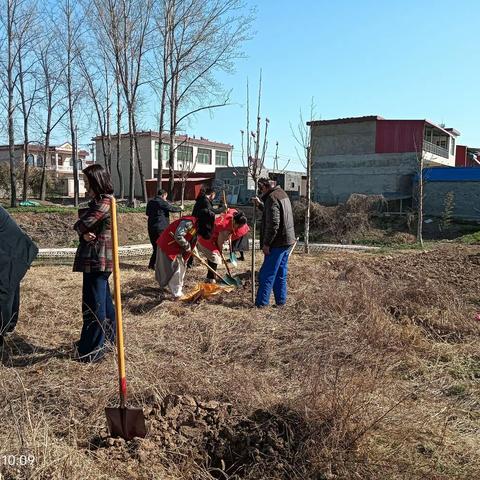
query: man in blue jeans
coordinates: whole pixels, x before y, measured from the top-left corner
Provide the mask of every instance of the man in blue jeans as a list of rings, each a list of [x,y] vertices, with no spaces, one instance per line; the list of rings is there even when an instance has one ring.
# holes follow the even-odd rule
[[[276,305],[281,307],[286,303],[287,293],[287,281],[288,261],[290,249],[295,242],[295,234],[292,208],[289,197],[280,186],[273,186],[272,181],[266,178],[261,178],[258,182],[261,198],[255,197],[254,201],[262,212],[262,219],[260,233],[260,241],[265,257],[259,273],[259,285],[255,305],[259,307],[264,307],[269,305],[271,293],[273,288]]]

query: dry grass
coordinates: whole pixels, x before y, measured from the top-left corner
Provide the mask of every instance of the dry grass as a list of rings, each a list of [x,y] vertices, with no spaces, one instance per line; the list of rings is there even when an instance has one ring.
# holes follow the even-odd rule
[[[132,404],[150,405],[152,400],[173,393],[232,403],[237,416],[247,417],[259,408],[283,417],[293,433],[287,467],[282,475],[262,461],[235,477],[192,461],[180,451],[173,452],[156,444],[146,458],[116,455],[112,449],[91,449],[91,442],[105,426],[103,407],[116,401],[115,356],[95,365],[78,364],[65,357],[65,346],[77,339],[80,328],[81,277],[65,266],[36,266],[30,271],[23,286],[22,318],[16,335],[8,339],[10,354],[4,358],[0,373],[2,421],[0,425],[0,453],[31,453],[37,458],[33,466],[4,469],[5,478],[64,479],[131,479],[287,478],[390,479],[419,478],[426,479],[479,478],[480,455],[478,451],[480,374],[479,324],[472,320],[479,301],[478,258],[476,247],[444,246],[427,253],[412,252],[389,256],[333,255],[318,257],[292,256],[289,305],[283,309],[251,310],[248,291],[239,290],[207,303],[189,305],[174,303],[160,297],[150,272],[138,263],[123,266],[124,309],[126,326],[127,366]],[[197,266],[187,280],[191,285],[205,273]]]

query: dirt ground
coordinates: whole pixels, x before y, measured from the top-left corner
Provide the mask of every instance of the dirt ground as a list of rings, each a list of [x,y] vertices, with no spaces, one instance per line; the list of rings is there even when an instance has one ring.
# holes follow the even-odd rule
[[[77,214],[73,210],[72,212],[52,213],[16,212],[11,215],[19,225],[35,242],[41,248],[68,247],[76,247],[78,244],[78,234],[72,229],[73,225],[77,219]],[[118,217],[119,233],[119,241],[121,245],[128,245],[149,243],[147,228],[147,217],[142,213],[120,213]]]
[[[480,431],[480,325],[474,314],[480,307],[480,247],[445,244],[426,252],[414,251],[384,254],[329,254],[313,257],[292,255],[289,276],[290,298],[286,308],[252,309],[249,286],[194,305],[173,302],[159,293],[145,260],[122,264],[122,280],[130,403],[144,408],[148,437],[127,442],[109,437],[103,407],[117,403],[116,358],[113,353],[96,365],[79,364],[69,358],[72,342],[78,339],[80,329],[81,275],[72,273],[70,266],[33,266],[23,283],[21,319],[16,333],[8,337],[0,371],[0,454],[35,459],[25,465],[0,465],[4,479],[286,479],[471,479],[480,477],[479,435]],[[205,273],[200,265],[188,272],[187,286],[192,288]],[[250,266],[239,263],[239,271]]]

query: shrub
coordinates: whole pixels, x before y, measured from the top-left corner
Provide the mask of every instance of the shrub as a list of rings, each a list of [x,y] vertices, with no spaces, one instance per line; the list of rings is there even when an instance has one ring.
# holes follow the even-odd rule
[[[321,237],[329,237],[338,242],[351,242],[352,238],[360,234],[368,232],[371,228],[371,219],[373,215],[382,212],[385,205],[385,201],[383,196],[377,195],[370,196],[357,194],[352,194],[344,204],[328,207],[312,202],[311,209],[310,229],[314,236]],[[302,231],[304,227],[304,221],[306,205],[305,201],[294,202],[293,208],[294,212],[294,220],[298,231]]]

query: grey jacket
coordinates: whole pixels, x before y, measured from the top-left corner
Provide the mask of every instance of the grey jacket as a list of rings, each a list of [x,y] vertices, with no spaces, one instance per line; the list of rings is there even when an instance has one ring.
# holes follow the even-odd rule
[[[277,186],[262,197],[259,207],[263,212],[260,234],[260,246],[281,247],[293,245],[295,242],[295,236],[293,214],[290,200],[287,194],[283,191],[281,187]]]
[[[14,294],[20,282],[38,253],[38,248],[26,233],[24,233],[4,208],[0,206],[0,305],[8,304],[11,298]]]

